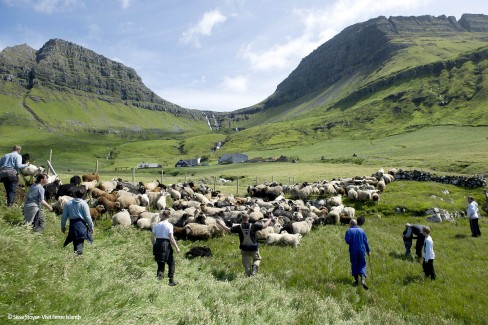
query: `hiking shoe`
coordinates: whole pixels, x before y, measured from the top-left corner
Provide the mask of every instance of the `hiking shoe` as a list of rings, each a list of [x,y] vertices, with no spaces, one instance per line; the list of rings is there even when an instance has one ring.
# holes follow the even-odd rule
[[[173,280],[174,279],[170,279],[168,284],[170,285],[168,286],[175,286],[179,283],[178,282]]]

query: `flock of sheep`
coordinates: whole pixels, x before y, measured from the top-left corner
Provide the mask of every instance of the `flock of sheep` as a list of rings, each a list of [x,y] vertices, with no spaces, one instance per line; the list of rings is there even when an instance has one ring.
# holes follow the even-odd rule
[[[216,220],[221,219],[229,226],[241,222],[242,214],[248,214],[250,222],[264,222],[271,217],[276,217],[276,221],[266,228],[256,233],[257,239],[267,243],[297,246],[303,236],[310,232],[312,228],[321,225],[348,224],[355,216],[355,208],[344,205],[342,198],[346,197],[351,201],[378,202],[380,193],[384,191],[387,184],[394,180],[395,168],[386,173],[381,169],[371,176],[335,179],[331,181],[320,181],[291,185],[283,185],[275,183],[248,186],[246,197],[238,197],[231,194],[224,194],[213,191],[204,184],[196,184],[192,182],[168,185],[162,184],[158,181],[133,183],[117,179],[102,181],[97,173],[71,177],[70,184],[61,185],[58,179],[46,185],[46,200],[55,201],[52,205],[56,213],[61,214],[64,206],[71,198],[73,189],[79,187],[86,189],[86,199],[90,206],[91,215],[94,221],[101,218],[111,218],[112,226],[125,227],[135,226],[141,229],[149,229],[160,221],[159,214],[161,210],[169,210],[171,214],[169,221],[173,224],[175,237],[194,240],[201,240],[223,235],[222,229],[217,226]],[[364,222],[364,216],[359,216],[358,223]]]

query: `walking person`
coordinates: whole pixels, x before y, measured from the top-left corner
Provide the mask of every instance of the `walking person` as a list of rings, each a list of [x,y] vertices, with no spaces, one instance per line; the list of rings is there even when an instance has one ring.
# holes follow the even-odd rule
[[[18,175],[19,169],[23,169],[29,165],[30,163],[22,164],[22,157],[20,154],[21,148],[19,145],[15,145],[12,150],[12,152],[4,155],[0,160],[0,181],[4,183],[7,199],[7,206],[12,206],[15,202],[18,183]]]
[[[173,234],[173,225],[168,220],[170,216],[170,212],[167,210],[163,210],[160,214],[160,221],[153,228],[151,234],[151,240],[153,247],[153,254],[158,267],[157,270],[157,277],[159,281],[164,278],[165,264],[168,264],[168,271],[169,285],[174,286],[179,283],[174,281],[175,267],[175,262],[173,254],[173,245],[178,253],[181,252]]]
[[[468,196],[468,200],[467,215],[468,218],[470,223],[470,227],[472,235],[472,237],[476,237],[481,236],[481,234],[478,221],[479,219],[479,211],[477,202],[476,202],[472,196]]]
[[[424,249],[424,258],[423,265],[422,263],[424,273],[426,277],[430,276],[432,280],[436,280],[436,276],[433,263],[435,258],[435,254],[433,248],[434,244],[433,243],[432,237],[430,235],[430,228],[426,226],[426,227],[423,228],[423,234],[425,238]]]
[[[63,246],[67,246],[71,242],[73,243],[74,253],[78,255],[83,255],[84,241],[87,240],[91,243],[93,243],[93,239],[92,234],[94,227],[88,204],[82,199],[84,192],[82,188],[77,188],[74,192],[75,197],[66,204],[63,210],[61,221],[61,230],[64,234],[66,231],[66,222],[68,218],[70,221],[68,234]]]
[[[371,256],[370,248],[368,242],[367,236],[365,232],[362,228],[358,227],[356,219],[351,219],[350,224],[350,228],[346,231],[345,236],[345,241],[349,246],[349,250],[351,266],[351,273],[355,280],[354,284],[356,287],[359,283],[359,276],[361,279],[361,283],[364,289],[368,290],[369,288],[366,284],[366,255]]]
[[[44,214],[41,206],[45,206],[50,211],[54,211],[50,204],[45,201],[45,190],[43,186],[48,183],[48,175],[41,173],[36,176],[36,179],[34,184],[30,186],[24,205],[24,224],[28,225],[32,225],[33,230],[41,234],[42,234],[45,227],[45,223]]]
[[[414,239],[416,238],[416,243],[415,248],[417,259],[420,261],[422,257],[422,251],[424,243],[425,238],[423,234],[423,229],[427,226],[415,224],[410,224],[408,223],[404,226],[406,227],[406,231],[403,235],[404,241],[409,238]],[[406,255],[409,255],[410,251],[408,249],[408,254],[406,251]]]
[[[271,216],[265,223],[249,223],[249,215],[243,213],[241,216],[241,223],[234,225],[230,228],[226,226],[224,222],[220,219],[216,220],[218,226],[226,232],[235,233],[239,234],[239,239],[240,243],[239,247],[241,252],[242,263],[244,267],[246,276],[253,276],[257,274],[260,265],[261,257],[259,250],[259,245],[256,238],[256,231],[264,229],[270,225],[275,218]]]

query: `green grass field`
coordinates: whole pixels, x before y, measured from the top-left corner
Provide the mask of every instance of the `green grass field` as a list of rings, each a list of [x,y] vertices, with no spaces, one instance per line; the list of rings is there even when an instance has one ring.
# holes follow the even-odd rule
[[[488,313],[483,302],[488,298],[483,282],[488,275],[488,256],[486,252],[486,218],[480,219],[481,237],[471,238],[467,219],[459,218],[453,223],[431,224],[418,214],[435,206],[451,212],[465,210],[467,194],[473,194],[478,202],[483,202],[481,189],[469,190],[445,184],[395,181],[388,186],[378,205],[355,205],[357,212],[366,215],[365,227],[373,254],[368,263],[369,292],[352,286],[347,247],[343,238],[347,226],[321,226],[305,236],[297,248],[261,245],[262,264],[258,276],[251,278],[244,277],[238,249],[238,237],[230,235],[205,241],[178,241],[182,252],[176,258],[176,277],[180,284],[175,287],[167,287],[167,279],[159,283],[155,277],[156,265],[152,258],[149,231],[111,228],[109,219],[96,221],[95,241],[93,245],[86,244],[84,257],[74,257],[71,246],[63,248],[64,235],[60,231],[60,218],[47,212],[47,227],[41,238],[22,226],[22,216],[19,208],[10,209],[0,206],[0,323],[11,323],[7,316],[79,315],[83,324],[128,324],[143,323],[176,324],[462,324],[486,324]],[[406,222],[427,224],[431,226],[436,256],[435,265],[438,278],[435,282],[424,278],[420,264],[405,256],[401,233]],[[211,247],[214,257],[206,259],[184,259],[184,253],[196,245]],[[396,214],[396,206],[406,207],[406,213]],[[40,318],[39,323],[51,322]]]

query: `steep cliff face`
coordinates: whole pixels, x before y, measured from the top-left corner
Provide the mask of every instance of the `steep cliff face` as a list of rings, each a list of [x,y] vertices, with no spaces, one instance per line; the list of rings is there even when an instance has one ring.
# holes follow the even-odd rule
[[[123,101],[142,108],[169,112],[177,116],[203,120],[203,115],[200,111],[186,109],[161,98],[145,86],[135,70],[73,43],[58,39],[51,39],[43,47],[37,51],[24,44],[8,48],[0,53],[0,78],[6,81],[15,82],[28,89],[41,85],[55,90],[71,90],[80,91],[96,98],[108,101]]]
[[[411,17],[380,17],[350,26],[315,50],[301,61],[297,68],[282,82],[278,85],[276,90],[262,105],[263,109],[277,106],[297,99],[317,90],[324,89],[352,75],[367,75],[379,68],[398,51],[412,45],[409,41],[398,41],[412,35],[416,37],[427,36],[434,36],[470,32],[488,32],[488,15],[474,15],[466,14],[458,21],[453,17],[440,16],[436,17],[429,16]]]

